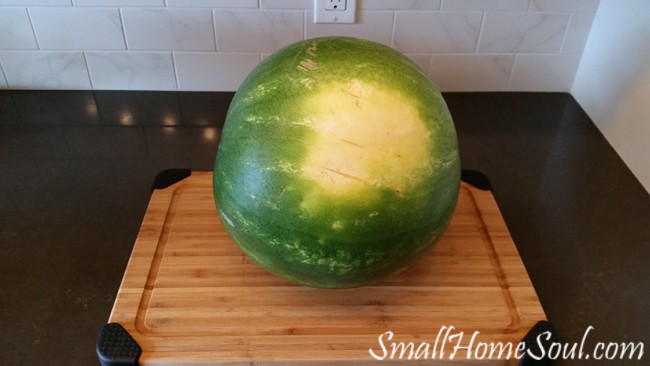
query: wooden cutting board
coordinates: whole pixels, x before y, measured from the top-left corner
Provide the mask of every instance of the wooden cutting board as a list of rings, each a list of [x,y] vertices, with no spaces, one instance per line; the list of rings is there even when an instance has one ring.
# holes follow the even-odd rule
[[[434,357],[436,364],[516,364],[516,360],[497,359],[478,361],[467,358],[467,350],[460,349],[452,361],[449,356],[458,340],[467,347],[474,332],[479,332],[474,342],[510,342],[516,345],[536,322],[545,319],[545,315],[491,193],[463,183],[457,208],[450,225],[439,243],[415,267],[377,285],[345,290],[327,290],[302,287],[276,277],[249,260],[230,239],[218,218],[212,195],[212,174],[194,172],[191,176],[165,189],[154,191],[110,317],[110,322],[120,323],[143,349],[139,365],[275,365],[376,364],[370,349],[388,365],[394,345],[413,343],[414,348],[421,346],[419,356],[424,358],[425,343],[429,344],[429,364]],[[451,325],[455,328],[447,335],[464,334],[445,344],[442,338]],[[399,361],[400,348],[396,348],[393,362]],[[407,364],[409,352],[408,347],[402,361]],[[394,336],[388,341],[389,330]]]

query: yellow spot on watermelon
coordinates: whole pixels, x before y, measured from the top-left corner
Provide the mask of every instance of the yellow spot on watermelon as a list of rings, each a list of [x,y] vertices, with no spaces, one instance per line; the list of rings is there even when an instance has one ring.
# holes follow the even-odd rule
[[[313,188],[304,197],[302,206],[307,209],[318,207],[319,201],[329,198],[348,198],[356,201],[360,199],[371,200],[373,190],[368,188],[385,188],[400,196],[419,183],[419,177],[430,165],[432,158],[429,151],[432,142],[430,133],[421,119],[415,106],[399,92],[356,80],[345,83],[333,84],[323,88],[307,101],[304,108],[312,112],[308,127],[313,130],[313,140],[308,143],[306,156],[300,170],[304,179],[313,183]]]

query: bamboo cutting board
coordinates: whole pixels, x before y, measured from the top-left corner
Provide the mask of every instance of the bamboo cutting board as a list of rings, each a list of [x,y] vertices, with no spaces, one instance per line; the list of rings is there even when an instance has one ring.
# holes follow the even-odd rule
[[[377,285],[345,290],[323,290],[299,286],[276,277],[249,260],[230,239],[218,218],[212,195],[212,173],[196,173],[166,189],[154,191],[110,317],[110,322],[120,323],[143,349],[139,365],[277,365],[374,364],[378,362],[369,351],[380,357],[385,356],[384,364],[399,363],[400,347],[388,363],[394,344],[413,342],[414,348],[429,343],[429,363],[461,365],[516,364],[512,359],[474,360],[467,357],[467,350],[460,349],[453,360],[448,360],[455,344],[468,345],[474,332],[478,332],[474,342],[512,342],[515,346],[537,321],[545,319],[544,313],[491,193],[462,183],[458,205],[450,225],[439,243],[415,267]],[[453,331],[449,335],[465,332],[450,343],[434,342],[452,325]],[[407,359],[408,349],[401,362],[410,363]],[[388,340],[388,331],[394,335]]]

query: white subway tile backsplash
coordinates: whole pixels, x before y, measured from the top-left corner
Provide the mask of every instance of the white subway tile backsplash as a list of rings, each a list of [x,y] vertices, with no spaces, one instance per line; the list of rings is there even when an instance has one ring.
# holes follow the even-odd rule
[[[4,8],[0,10],[0,49],[38,49],[37,44],[27,11],[25,8]]]
[[[73,0],[74,6],[98,6],[127,7],[150,6],[165,6],[164,0]]]
[[[502,91],[507,90],[510,77],[515,59],[515,55],[458,54],[454,55],[433,55],[430,62],[429,75],[442,91]]]
[[[268,11],[260,10],[252,11],[240,10],[214,10],[214,17],[218,51],[239,52],[272,52],[287,45],[303,39],[304,31],[304,12],[290,11]]]
[[[191,53],[179,52],[174,54],[175,65],[178,79],[179,89],[186,91],[235,91],[244,79],[250,72],[260,61],[260,54],[236,53],[207,53],[195,52]]]
[[[212,51],[216,50],[212,17],[210,9],[167,9],[141,8],[132,9],[122,9],[122,16],[128,49],[139,50],[168,50],[173,51],[177,50],[190,51]]]
[[[436,10],[440,9],[440,4],[441,0],[357,0],[357,10]],[[260,0],[260,7],[270,9],[302,9],[313,10],[314,5],[314,0]]]
[[[74,50],[123,49],[125,45],[118,9],[102,8],[31,8],[29,10],[38,42],[41,49]]]
[[[527,11],[529,4],[529,0],[442,0],[442,10],[465,10],[472,11],[491,10],[514,11]]]
[[[580,60],[580,56],[570,55],[517,55],[510,83],[509,90],[516,91],[529,91],[534,88],[534,90],[539,91],[557,92],[570,90]]]
[[[397,49],[404,52],[417,53],[427,52],[438,53],[475,52],[483,13],[477,12],[396,12],[393,46]]]
[[[95,89],[159,90],[177,90],[171,52],[132,52],[86,52],[86,58],[91,79]]]
[[[60,6],[72,6],[71,0],[0,0],[0,6]]]
[[[440,6],[441,0],[360,0],[359,8],[362,10],[439,10]]]
[[[267,9],[308,9],[313,10],[314,5],[314,0],[260,0],[260,8]]]
[[[90,89],[91,85],[82,52],[36,51],[5,51],[0,53],[0,59],[9,87],[16,89]]]
[[[599,0],[357,0],[357,24],[313,24],[313,0],[0,0],[0,88],[112,89],[157,90],[205,90],[234,91],[252,68],[271,53],[289,44],[308,38],[326,36],[349,36],[367,39],[388,45],[404,53],[429,75],[445,91],[537,90],[568,91],[589,34]]]
[[[258,4],[257,0],[167,0],[167,6],[188,7],[222,8],[257,8]]]
[[[489,53],[555,53],[559,52],[569,19],[569,15],[563,14],[500,12],[491,13],[487,12],[485,19],[478,51]]]
[[[530,10],[535,11],[562,12],[588,12],[595,13],[599,4],[599,0],[531,0]]]
[[[347,36],[367,39],[373,41],[385,44],[390,46],[392,32],[393,12],[377,11],[361,12],[357,13],[358,22],[354,24],[314,24],[312,20],[313,18],[313,12],[307,12],[307,21],[306,38],[310,38],[328,36]]]
[[[573,14],[569,21],[568,27],[561,51],[562,54],[581,54],[585,47],[591,28],[594,18],[594,14]]]

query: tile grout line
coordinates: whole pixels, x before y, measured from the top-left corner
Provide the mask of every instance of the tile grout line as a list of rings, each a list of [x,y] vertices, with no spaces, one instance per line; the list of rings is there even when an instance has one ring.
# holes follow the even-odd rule
[[[37,49],[37,50],[41,50],[42,49],[40,45],[40,43],[36,34],[36,30],[35,29],[34,24],[31,13],[30,14],[29,8],[25,8],[25,12],[26,11],[32,32],[33,35],[36,43]]]
[[[122,31],[122,34],[125,48],[128,52],[129,48],[126,34],[125,23],[123,19],[123,9],[121,8],[117,8],[120,21],[120,27]]]
[[[567,38],[568,38],[569,29],[572,22],[573,16],[573,14],[569,14],[567,22],[565,28],[564,33],[559,49],[557,53],[558,55],[562,55],[565,47],[565,43]]]
[[[395,43],[396,25],[397,15],[397,11],[394,10],[393,13],[392,25],[390,26],[392,27],[391,32],[390,46],[391,48],[395,48]]]
[[[515,58],[512,66],[508,80],[507,87],[506,85],[507,91],[511,91],[512,85],[512,83],[514,75],[518,60],[519,60],[519,54],[515,54]]]
[[[84,62],[86,70],[87,75],[89,80],[91,90],[93,90],[95,89],[88,62],[87,58],[86,51],[81,51]]]
[[[171,57],[172,65],[176,87],[176,91],[180,91],[180,84],[178,76],[178,71],[175,58],[176,54],[173,50],[171,53],[170,51]]]
[[[212,9],[210,13],[211,13],[212,23],[212,31],[214,39],[215,52],[219,52],[219,46],[217,37],[217,33],[216,26],[217,28],[216,15],[216,9]]]
[[[484,30],[486,17],[487,17],[487,11],[484,11],[482,15],[481,23],[479,27],[479,33],[478,35],[475,49],[473,53],[478,55],[479,51],[479,47],[481,43],[481,41],[483,37]]]

